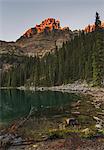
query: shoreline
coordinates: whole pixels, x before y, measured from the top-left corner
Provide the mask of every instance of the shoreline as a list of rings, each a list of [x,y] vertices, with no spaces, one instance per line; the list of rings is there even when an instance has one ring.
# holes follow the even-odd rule
[[[78,93],[86,95],[88,95],[92,96],[94,101],[100,101],[104,102],[104,87],[92,87],[88,85],[89,84],[82,82],[84,83],[80,83],[77,81],[71,84],[68,84],[64,85],[64,84],[59,86],[45,87],[36,87],[32,86],[28,87],[24,86],[16,87],[0,87],[0,90],[4,90],[8,89],[7,90],[11,89],[15,89],[27,91],[33,91],[31,92],[40,91],[52,91],[61,92],[74,93]]]
[[[27,87],[23,86],[15,88],[17,89],[26,91],[24,90],[34,91],[32,92],[39,91],[54,91],[59,92],[57,91],[61,92],[74,93],[78,93],[86,95],[89,95],[93,97],[94,101],[100,101],[104,102],[104,88],[100,87],[92,87],[85,83],[80,83],[76,82],[72,84],[60,85],[61,86],[46,87],[32,87],[34,86]]]
[[[35,150],[38,148],[41,150],[46,149],[46,145],[48,145],[48,149],[47,150],[51,148],[51,144],[53,149],[54,150],[55,150],[56,144],[57,145],[60,146],[60,140],[62,140],[63,149],[65,144],[64,144],[67,140],[72,141],[72,144],[70,145],[74,145],[73,142],[74,142],[74,138],[70,137],[71,133],[72,133],[73,136],[76,136],[80,134],[82,137],[78,136],[77,139],[82,145],[83,141],[88,145],[89,145],[89,141],[91,146],[93,146],[93,140],[84,139],[83,136],[87,137],[93,136],[93,133],[95,136],[97,132],[95,131],[100,131],[103,135],[104,125],[103,127],[104,119],[104,95],[104,88],[96,87],[90,87],[88,84],[84,83],[74,82],[76,83],[64,85],[51,87],[32,87],[34,86],[27,87],[23,86],[19,87],[9,87],[7,88],[5,87],[1,89],[16,89],[21,90],[34,92],[37,91],[55,91],[71,93],[75,93],[82,94],[86,96],[88,95],[92,98],[90,100],[90,98],[81,102],[82,101],[78,101],[72,104],[72,108],[71,115],[69,115],[69,119],[72,115],[75,119],[76,117],[80,123],[80,128],[76,127],[70,127],[70,126],[63,128],[65,126],[62,126],[64,122],[62,122],[59,124],[62,129],[58,128],[56,128],[50,131],[48,128],[48,136],[50,135],[54,135],[55,132],[58,136],[62,133],[63,137],[67,135],[68,133],[68,137],[62,139],[58,138],[53,140],[55,143],[49,140],[40,142],[33,143],[30,145],[24,146],[24,148],[28,149],[30,148]],[[101,140],[98,147],[102,148],[103,147],[104,149],[104,144],[102,147],[102,145],[104,138],[99,137],[97,138],[94,144],[96,148],[97,146],[95,145],[96,141],[98,144],[99,140],[100,138]],[[22,147],[17,145],[16,147],[12,146],[8,149],[11,150],[17,150],[18,148],[22,150]],[[83,124],[83,119],[85,124],[86,121],[86,123],[89,122],[89,124],[87,126]],[[22,136],[22,133],[23,135],[22,129],[19,130]],[[27,126],[31,123],[30,120],[27,124]],[[74,113],[79,112],[79,115],[78,113],[73,115],[73,111]],[[47,137],[47,135],[43,135],[43,137]],[[91,124],[90,121],[93,121]],[[24,128],[23,129],[28,129],[26,128],[22,127]],[[35,133],[33,129],[34,134],[35,136]],[[31,135],[30,133],[27,134]]]

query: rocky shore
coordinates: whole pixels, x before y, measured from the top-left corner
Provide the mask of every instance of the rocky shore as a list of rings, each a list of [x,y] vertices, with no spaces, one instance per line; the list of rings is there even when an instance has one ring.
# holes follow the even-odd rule
[[[18,87],[18,89],[23,90],[38,91],[48,91],[46,90],[54,91],[69,92],[69,93],[71,92],[76,93],[80,93],[84,94],[88,95],[87,94],[92,96],[94,101],[97,102],[95,101],[100,101],[104,103],[104,86],[103,88],[99,87],[92,87],[90,86],[85,82],[82,83],[78,81],[74,82],[76,83],[68,84],[64,85],[64,84],[59,86],[47,87],[32,87],[34,86],[26,87],[24,86]]]
[[[99,141],[98,139],[91,141],[93,140],[85,140],[87,139],[81,140],[80,138],[76,137],[70,137],[72,138],[62,139],[58,139],[50,141],[50,140],[48,141],[37,143],[33,145],[24,146],[16,147],[12,147],[9,149],[7,150],[24,150],[22,149],[27,150],[104,150],[104,145],[103,141]]]
[[[77,93],[85,96],[85,98],[83,101],[79,100],[75,102],[72,103],[71,108],[71,114],[68,115],[69,118],[64,118],[63,122],[61,119],[61,123],[58,124],[59,127],[47,132],[47,134],[43,136],[45,137],[46,135],[47,139],[46,141],[37,142],[30,145],[15,146],[11,146],[8,150],[23,150],[21,149],[28,150],[45,150],[43,149],[50,150],[103,150],[104,148],[104,98],[104,88],[94,87],[90,87],[88,84],[84,83],[74,82],[76,83],[64,85],[51,87],[20,87],[17,89],[24,90],[29,90],[33,92],[38,91],[48,91],[46,90],[55,91],[68,92]],[[78,120],[79,124],[79,126],[75,126],[65,125],[65,120],[66,122],[72,117],[77,120]],[[27,124],[31,124],[31,120],[27,120]],[[20,128],[19,134],[22,130]],[[35,132],[33,129],[33,131],[35,137]],[[26,129],[27,131],[27,126]]]

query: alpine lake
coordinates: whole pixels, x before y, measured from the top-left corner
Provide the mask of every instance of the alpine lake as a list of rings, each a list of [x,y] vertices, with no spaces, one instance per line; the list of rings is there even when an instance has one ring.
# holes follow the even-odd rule
[[[44,135],[56,129],[59,129],[60,127],[67,118],[74,118],[78,120],[82,126],[87,127],[87,125],[93,125],[93,121],[91,117],[91,112],[95,113],[93,112],[94,109],[90,102],[88,101],[90,97],[79,94],[62,92],[46,91],[36,91],[34,92],[30,91],[26,91],[14,89],[8,90],[4,89],[0,90],[0,129],[7,127],[14,123],[19,124],[25,118],[29,115],[29,114],[32,109],[32,114],[30,118],[25,122],[23,126],[18,129],[18,133],[23,136],[27,137],[40,138]],[[69,127],[72,132],[73,128],[74,127]],[[89,112],[85,111],[89,109]]]

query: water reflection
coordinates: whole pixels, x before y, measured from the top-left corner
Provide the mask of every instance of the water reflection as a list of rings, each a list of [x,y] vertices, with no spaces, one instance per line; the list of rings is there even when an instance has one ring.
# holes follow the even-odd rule
[[[24,116],[26,116],[26,114],[28,114],[32,106],[33,108],[34,106],[34,115],[37,117],[50,117],[56,115],[62,114],[66,112],[68,110],[70,110],[70,104],[73,100],[77,100],[79,97],[78,95],[65,93],[59,92],[43,91],[45,92],[35,92],[33,93],[28,91],[12,90],[0,90],[0,122],[8,122]]]

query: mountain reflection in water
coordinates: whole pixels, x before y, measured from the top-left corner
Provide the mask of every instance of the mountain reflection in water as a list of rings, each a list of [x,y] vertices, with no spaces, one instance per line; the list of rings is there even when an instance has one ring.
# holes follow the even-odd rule
[[[70,106],[72,102],[73,101],[77,100],[80,98],[79,95],[78,95],[71,93],[53,92],[53,91],[35,92],[25,91],[15,90],[11,89],[13,90],[0,90],[0,123],[6,122],[7,123],[19,118],[26,116],[29,112],[32,107],[34,108],[34,116],[38,118],[45,117],[52,117],[58,115],[62,115],[68,112],[70,112]]]

